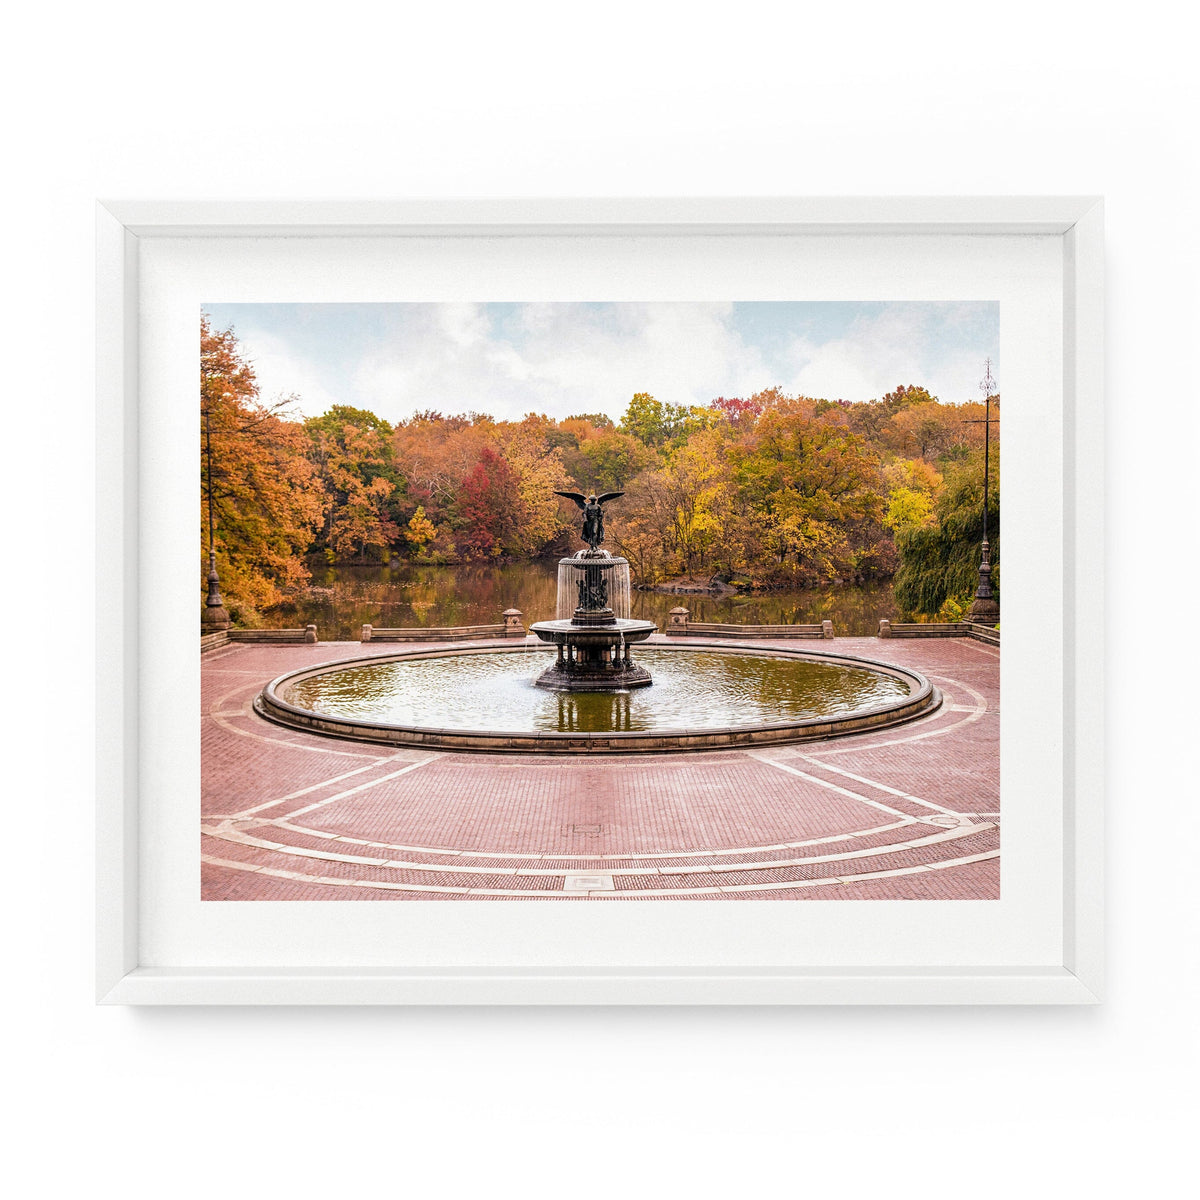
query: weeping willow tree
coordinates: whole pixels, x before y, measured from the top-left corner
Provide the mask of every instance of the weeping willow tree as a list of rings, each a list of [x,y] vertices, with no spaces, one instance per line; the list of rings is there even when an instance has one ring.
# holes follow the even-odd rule
[[[980,552],[984,532],[983,511],[983,450],[973,452],[947,472],[929,523],[898,531],[896,541],[901,563],[894,580],[894,593],[897,604],[904,612],[934,616],[948,609],[968,607],[978,585]],[[991,553],[993,591],[999,596],[1000,519],[998,450],[993,446],[990,458],[988,510],[988,537]]]

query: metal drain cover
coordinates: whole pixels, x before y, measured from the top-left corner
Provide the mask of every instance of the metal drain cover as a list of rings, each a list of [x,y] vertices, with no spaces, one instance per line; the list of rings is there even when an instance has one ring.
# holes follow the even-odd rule
[[[609,873],[569,873],[565,875],[564,891],[573,892],[615,891],[613,875]]]

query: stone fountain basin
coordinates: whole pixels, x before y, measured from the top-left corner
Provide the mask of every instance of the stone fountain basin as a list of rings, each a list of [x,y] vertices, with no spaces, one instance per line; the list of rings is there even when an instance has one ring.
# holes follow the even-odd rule
[[[716,728],[594,733],[537,731],[527,732],[452,729],[395,724],[316,712],[290,703],[282,695],[294,683],[328,672],[388,662],[454,658],[483,654],[523,654],[523,646],[484,645],[408,651],[343,659],[285,674],[267,684],[254,702],[256,713],[273,723],[314,734],[355,741],[458,751],[558,754],[650,752],[704,750],[825,740],[906,723],[936,711],[942,703],[941,693],[925,677],[908,668],[859,657],[746,643],[730,643],[717,647],[662,642],[654,649],[680,655],[697,652],[755,654],[779,658],[798,658],[878,672],[904,682],[908,693],[884,703],[838,715]]]

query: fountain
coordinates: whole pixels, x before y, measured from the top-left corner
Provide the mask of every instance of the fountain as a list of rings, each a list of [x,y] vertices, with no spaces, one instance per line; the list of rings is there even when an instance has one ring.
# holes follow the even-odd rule
[[[541,641],[556,646],[556,661],[535,679],[536,686],[561,691],[618,691],[649,686],[652,680],[648,670],[632,661],[631,646],[645,640],[658,629],[653,622],[629,619],[630,574],[628,561],[600,548],[604,538],[603,505],[625,494],[621,491],[589,496],[571,492],[555,492],[574,501],[584,514],[582,536],[588,547],[559,561],[557,620],[533,623],[531,630]]]
[[[654,667],[655,688],[646,666],[634,662],[630,649],[657,631],[654,622],[632,619],[629,562],[604,550],[603,505],[623,495],[619,492],[593,496],[562,492],[582,509],[584,550],[560,560],[556,619],[533,623],[531,630],[543,645],[428,647],[319,663],[280,676],[266,685],[253,704],[262,717],[290,728],[358,741],[456,750],[563,754],[715,749],[820,740],[908,722],[939,708],[942,696],[929,680],[902,666],[837,653],[760,645],[752,639],[729,645],[658,643],[641,649],[641,659]]]

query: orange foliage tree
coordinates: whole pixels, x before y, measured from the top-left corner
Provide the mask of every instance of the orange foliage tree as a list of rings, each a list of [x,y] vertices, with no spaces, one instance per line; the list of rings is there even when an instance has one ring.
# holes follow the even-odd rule
[[[305,453],[307,443],[301,426],[287,418],[288,400],[269,405],[262,404],[254,371],[241,355],[234,330],[214,331],[206,314],[201,319],[201,497],[206,502],[211,484],[215,512],[217,567],[226,604],[237,621],[253,620],[256,609],[276,604],[309,580],[303,557],[321,520],[323,497],[321,486]],[[208,530],[206,506],[202,504],[200,581],[207,575]],[[206,436],[211,438],[212,480],[204,451]]]
[[[400,535],[398,504],[404,485],[395,467],[391,425],[369,412],[338,404],[321,416],[308,419],[304,426],[310,440],[309,456],[320,478],[325,494],[324,544],[335,557],[343,559],[356,555],[365,562],[368,550],[385,552]]]

